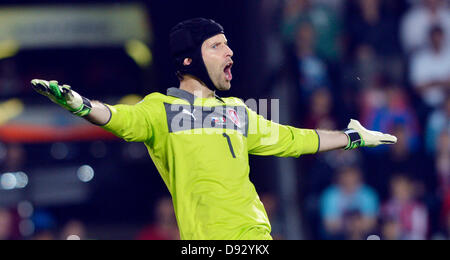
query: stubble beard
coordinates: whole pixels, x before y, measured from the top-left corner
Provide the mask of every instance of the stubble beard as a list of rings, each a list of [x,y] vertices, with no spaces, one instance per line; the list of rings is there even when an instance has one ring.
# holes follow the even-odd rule
[[[229,82],[224,82],[226,83],[222,83],[215,87],[220,91],[226,91],[230,90],[231,86],[231,83]]]

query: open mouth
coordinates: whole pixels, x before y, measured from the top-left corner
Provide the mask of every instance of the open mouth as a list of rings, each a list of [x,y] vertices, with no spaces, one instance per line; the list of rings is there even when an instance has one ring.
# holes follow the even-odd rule
[[[227,81],[231,81],[232,79],[231,66],[232,68],[233,64],[234,63],[231,62],[227,63],[227,64],[224,69],[225,77]]]

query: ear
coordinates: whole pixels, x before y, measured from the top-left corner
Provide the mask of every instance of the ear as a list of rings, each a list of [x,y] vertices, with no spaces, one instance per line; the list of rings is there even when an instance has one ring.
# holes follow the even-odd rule
[[[192,62],[192,59],[190,58],[185,58],[183,62],[184,67],[185,66],[189,66]]]

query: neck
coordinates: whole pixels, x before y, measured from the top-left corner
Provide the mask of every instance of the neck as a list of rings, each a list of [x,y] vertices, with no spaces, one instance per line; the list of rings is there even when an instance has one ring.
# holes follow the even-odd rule
[[[180,85],[179,88],[188,92],[189,92],[197,97],[202,98],[214,98],[215,94],[215,92],[210,89],[204,84],[196,78],[189,75],[185,75],[182,77],[184,77],[182,81],[180,81]]]

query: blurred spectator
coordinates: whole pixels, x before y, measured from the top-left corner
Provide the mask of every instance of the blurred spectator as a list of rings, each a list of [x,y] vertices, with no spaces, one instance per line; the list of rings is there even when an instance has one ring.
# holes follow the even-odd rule
[[[315,37],[315,33],[314,29],[310,23],[303,23],[298,27],[297,36],[295,44],[295,53],[297,72],[297,76],[299,79],[299,84],[301,91],[302,99],[307,100],[314,91],[321,87],[325,86],[329,83],[327,67],[324,61],[319,57],[317,55],[314,48]]]
[[[80,221],[78,220],[72,220],[68,222],[67,222],[62,229],[62,231],[60,237],[61,240],[85,240],[89,239],[87,237],[85,225]]]
[[[443,237],[447,240],[450,240],[450,214],[448,213],[446,214],[444,230],[445,230],[445,237]]]
[[[324,191],[321,200],[321,212],[325,234],[325,238],[330,239],[351,239],[364,237],[369,232],[374,229],[378,212],[378,198],[376,193],[369,187],[363,183],[362,176],[359,168],[353,167],[345,167],[339,170],[337,184],[331,186]]]
[[[440,134],[444,131],[450,132],[450,97],[447,97],[445,104],[439,109],[434,111],[429,118],[426,127],[426,131],[425,135],[427,152],[431,154],[435,154],[438,146],[438,139]]]
[[[428,47],[414,54],[411,59],[410,79],[415,89],[422,98],[424,103],[430,107],[435,108],[444,103],[450,87],[450,42],[445,42],[445,34],[443,28],[439,26],[433,26],[430,30],[428,35],[431,45]]]
[[[279,210],[278,199],[275,194],[269,193],[265,193],[260,196],[261,201],[263,204],[271,224],[271,234],[274,240],[280,240],[284,239],[281,220],[279,216]]]
[[[363,90],[375,84],[382,67],[379,60],[374,51],[370,46],[363,44],[358,46],[354,54],[354,59],[346,59],[340,66],[340,72],[341,76],[340,81],[341,91],[339,91],[338,96],[339,108],[343,110],[342,114],[354,114],[358,115],[360,112],[357,107],[360,100],[359,93]]]
[[[316,41],[314,41],[313,49],[317,52],[318,56],[327,60],[328,61],[335,61],[340,55],[340,48],[339,44],[340,28],[341,27],[339,17],[333,9],[314,1],[308,0],[292,0],[288,1],[285,1],[284,17],[282,23],[282,32],[285,43],[290,44],[294,43],[299,28],[305,23],[311,24],[312,29],[316,32]]]
[[[179,240],[179,233],[174,211],[172,201],[170,198],[161,198],[157,203],[155,210],[156,219],[154,223],[146,227],[141,230],[136,238],[138,240]]]
[[[362,44],[356,47],[355,54],[354,68],[356,75],[356,79],[358,79],[358,88],[362,89],[366,88],[371,85],[376,81],[379,76],[381,66],[379,58],[376,54],[374,49],[370,46],[366,44]],[[355,91],[352,92],[355,94]]]
[[[391,195],[390,199],[382,205],[382,218],[385,220],[395,221],[398,225],[400,239],[405,240],[422,240],[426,239],[428,228],[428,213],[426,207],[421,203],[415,199],[414,187],[411,179],[405,175],[399,174],[392,178],[390,183]]]
[[[363,240],[366,238],[369,231],[367,229],[367,222],[363,215],[358,211],[354,211],[356,212],[350,212],[346,214],[345,218],[348,226],[347,229],[348,234],[346,235],[346,239],[351,240]]]
[[[389,182],[392,175],[398,172],[407,172],[419,179],[423,180],[431,177],[430,172],[421,170],[422,157],[411,150],[409,143],[409,130],[405,125],[399,124],[395,124],[389,132],[397,137],[398,140],[396,144],[391,146],[387,152],[378,154],[368,153],[367,164],[368,180],[379,193],[380,191],[380,199],[383,200],[388,199],[389,191]]]
[[[365,45],[373,49],[377,56],[393,56],[398,54],[400,48],[397,38],[397,25],[394,17],[390,13],[382,11],[382,0],[356,0],[358,1],[349,1],[347,5],[348,6],[346,24],[347,35],[349,42],[350,52],[352,52],[360,46]],[[351,5],[356,2],[356,7]],[[384,44],[379,44],[381,40]]]
[[[396,145],[365,149],[364,152],[368,155],[366,162],[367,164],[368,180],[380,193],[382,199],[386,199],[388,192],[389,175],[399,171],[403,172],[405,171],[415,175],[419,178],[429,178],[429,176],[420,176],[424,174],[430,175],[427,171],[422,171],[420,167],[422,162],[421,155],[417,153],[419,151],[420,131],[418,120],[415,111],[410,105],[405,90],[398,86],[393,82],[388,82],[376,81],[377,85],[368,88],[363,91],[360,98],[361,121],[368,129],[390,133],[397,136],[398,141]]]
[[[381,221],[381,238],[384,240],[399,240],[401,239],[400,228],[399,222],[394,219],[390,219],[388,218]]]
[[[330,174],[343,165],[349,165],[357,162],[359,158],[356,158],[354,151],[344,153],[339,150],[335,150],[312,157],[306,157],[302,162],[302,166],[308,168],[302,172],[308,172],[307,176],[305,176],[301,190],[302,193],[306,194],[307,200],[308,214],[312,214],[311,219],[317,219],[317,202],[319,193],[332,182],[332,174]],[[308,100],[309,102],[307,109],[308,112],[301,126],[305,128],[314,129],[335,129],[338,127],[333,111],[332,95],[329,89],[325,88],[320,88],[312,93],[312,97]]]
[[[356,61],[356,71],[359,78],[364,80],[362,83],[369,85],[377,78],[379,73],[387,74],[397,80],[402,79],[404,70],[400,53],[400,45],[397,37],[398,27],[395,15],[392,11],[384,7],[382,0],[357,0],[347,2],[346,21],[346,28],[347,51],[346,56]]]
[[[324,238],[323,234],[318,234],[317,231],[322,229],[323,225],[321,221],[322,211],[321,199],[323,199],[323,191],[329,187],[333,183],[336,173],[341,169],[349,166],[360,165],[362,158],[360,151],[356,150],[348,151],[342,150],[336,150],[310,157],[306,157],[301,161],[302,167],[300,173],[302,173],[299,191],[305,199],[303,204],[305,212],[305,219],[307,223],[305,226],[305,230],[311,234],[311,239],[320,239]]]
[[[439,180],[438,181],[440,195],[450,194],[450,132],[447,128],[446,130],[441,132],[438,141],[436,159],[436,167]]]
[[[378,86],[371,87],[363,91],[361,98],[360,108],[362,121],[365,126],[369,129],[384,132],[391,133],[396,126],[402,126],[403,131],[406,131],[404,136],[407,140],[403,140],[407,146],[406,149],[413,152],[418,149],[420,132],[419,123],[414,111],[410,104],[405,90],[393,82],[388,82]],[[384,151],[389,148],[385,146],[375,149],[371,149],[371,152],[380,151]]]
[[[261,75],[267,77],[263,81],[265,85],[259,87],[259,92],[264,93],[271,89],[276,82],[279,82],[281,75],[293,70],[287,69],[286,71],[286,66],[280,66],[280,64],[286,63],[286,56],[284,43],[281,39],[280,22],[284,5],[284,1],[274,0],[260,0],[260,8],[259,19],[252,22],[259,25],[259,29],[264,37],[263,46],[260,51],[264,54],[264,59],[265,63],[259,63]]]
[[[308,157],[304,157],[303,164],[310,163],[303,172],[307,172],[306,179],[302,182],[305,182],[301,190],[310,196],[317,196],[333,182],[333,175],[338,172],[341,168],[350,166],[351,165],[360,165],[362,162],[362,156],[359,150],[346,151],[342,149],[332,151],[318,155],[311,159],[311,162],[307,161]],[[318,203],[314,202],[314,206]]]
[[[13,217],[9,210],[2,208],[0,208],[0,240],[9,240],[13,239]]]
[[[401,23],[401,39],[404,50],[409,54],[417,50],[426,46],[430,29],[434,25],[438,25],[442,26],[444,33],[446,37],[443,41],[445,46],[450,45],[450,10],[447,3],[442,0],[420,0],[421,3],[416,5],[407,12]]]
[[[433,239],[442,240],[450,240],[450,192],[448,192],[444,198],[443,201],[441,216],[441,228],[439,232],[433,236]]]
[[[332,97],[330,91],[326,88],[321,88],[313,92],[310,102],[307,116],[302,126],[306,128],[313,129],[337,129],[337,123],[332,112],[333,105],[332,101]]]
[[[413,148],[411,144],[411,137],[410,130],[407,125],[400,124],[396,124],[390,132],[397,137],[397,143],[390,147],[388,157],[386,161],[386,165],[379,170],[387,171],[390,175],[396,172],[407,172],[411,175],[413,175],[418,178],[424,177],[421,174],[420,161],[420,156],[415,153]]]

